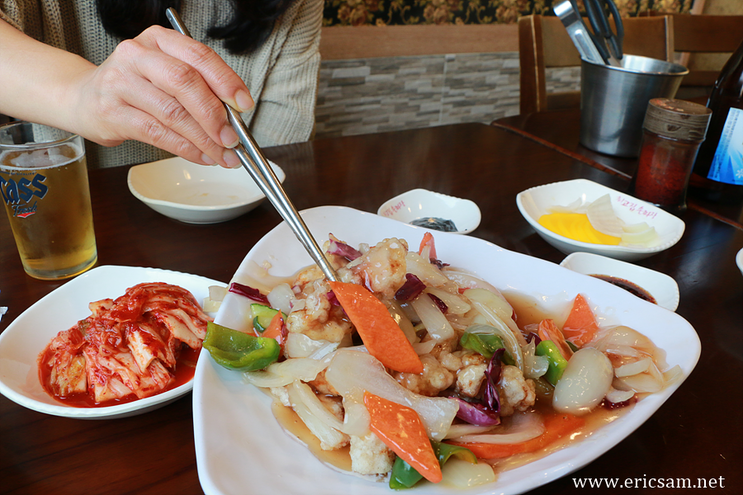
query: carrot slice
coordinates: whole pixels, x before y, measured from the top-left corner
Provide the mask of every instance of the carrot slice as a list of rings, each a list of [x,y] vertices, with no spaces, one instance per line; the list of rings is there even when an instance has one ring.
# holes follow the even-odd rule
[[[571,311],[563,326],[563,333],[565,337],[578,347],[581,347],[592,340],[595,336],[599,329],[596,319],[585,298],[579,293],[575,297]]]
[[[425,427],[416,411],[410,408],[369,393],[364,392],[364,401],[370,417],[370,429],[392,450],[429,481],[436,483],[442,481],[442,472],[439,462],[428,437]]]
[[[580,428],[586,423],[584,418],[568,414],[561,414],[555,413],[545,418],[545,430],[543,434],[533,439],[521,443],[511,444],[465,443],[446,441],[448,443],[470,449],[478,458],[487,459],[500,459],[509,457],[516,454],[536,452],[550,445]]]
[[[419,249],[419,254],[423,253],[425,247],[429,247],[429,259],[437,259],[433,235],[429,232],[425,232],[423,237]]]
[[[334,294],[355,327],[368,351],[388,368],[398,371],[419,374],[423,372],[423,364],[407,338],[384,304],[372,293],[363,287],[355,284],[340,282],[329,282]]]
[[[565,341],[563,334],[552,319],[545,319],[540,322],[538,329],[538,334],[541,340],[549,340],[555,343],[555,344],[565,360],[569,360],[572,355],[572,351]]]
[[[272,338],[276,340],[279,344],[283,346],[284,336],[282,329],[284,322],[281,311],[278,311],[272,318],[269,325],[263,333],[258,336],[263,337]]]

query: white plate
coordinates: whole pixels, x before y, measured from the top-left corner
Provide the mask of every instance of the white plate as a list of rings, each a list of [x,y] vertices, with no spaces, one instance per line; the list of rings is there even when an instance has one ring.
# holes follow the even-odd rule
[[[458,230],[454,233],[468,234],[475,230],[481,221],[481,213],[479,208],[473,201],[418,188],[408,191],[389,200],[379,207],[376,214],[406,223],[410,223],[417,220],[429,218],[436,218],[452,221]]]
[[[742,274],[743,274],[743,248],[737,252],[736,259],[736,263]]]
[[[261,391],[242,382],[241,374],[217,366],[207,353],[202,353],[197,365],[193,398],[195,442],[199,478],[206,495],[234,495],[247,493],[321,493],[325,495],[387,495],[391,493],[386,483],[376,483],[333,470],[322,463],[280,427],[270,411],[271,399]],[[442,261],[474,271],[498,287],[545,300],[545,309],[563,310],[579,291],[585,295],[604,323],[623,323],[641,331],[667,352],[668,363],[681,366],[685,378],[696,365],[700,352],[699,338],[691,325],[678,315],[636,297],[624,290],[545,261],[508,251],[477,238],[438,232],[435,236],[437,255]],[[527,465],[501,474],[497,482],[466,492],[473,494],[514,494],[524,492],[566,475],[589,463],[624,439],[650,417],[678,387],[678,383],[661,392],[643,399],[628,413],[579,443]],[[342,207],[318,207],[301,212],[303,218],[320,243],[331,233],[353,246],[363,242],[373,244],[392,235],[406,239],[411,246],[417,246],[425,230],[376,215]],[[242,281],[250,263],[268,261],[272,266],[270,274],[288,277],[312,261],[286,224],[282,223],[253,247],[237,271],[234,279]],[[238,297],[229,293],[215,320],[224,324],[239,320],[240,304],[235,302]],[[415,493],[451,495],[457,491],[441,486],[424,484],[414,489]]]
[[[680,299],[678,285],[673,278],[665,274],[643,267],[611,258],[590,253],[576,252],[567,256],[560,265],[576,272],[587,275],[602,275],[620,278],[633,283],[648,292],[656,301],[658,305],[672,311],[677,309]]]
[[[685,228],[684,222],[673,215],[649,203],[586,179],[577,179],[534,187],[517,194],[517,206],[524,217],[540,236],[563,253],[568,254],[578,251],[593,253],[627,261],[633,261],[645,258],[669,248],[678,242],[682,236]],[[548,208],[555,206],[567,206],[580,198],[583,204],[592,202],[608,193],[610,194],[614,211],[619,218],[628,224],[644,222],[656,229],[660,239],[658,245],[648,248],[633,246],[615,246],[587,243],[570,239],[557,234],[545,228],[538,223],[538,219],[544,214],[548,213]]]
[[[218,166],[205,166],[193,163],[179,157],[167,159],[135,166],[129,170],[127,180],[130,191],[138,199],[159,213],[187,223],[202,224],[218,223],[235,218],[248,212],[258,206],[265,196],[244,168],[228,169]],[[285,173],[278,165],[270,163],[280,182],[285,180]]]
[[[79,408],[64,405],[50,397],[43,389],[38,379],[37,356],[54,336],[90,315],[88,303],[105,298],[115,298],[124,294],[127,288],[143,282],[164,282],[180,286],[190,291],[200,304],[208,294],[208,287],[212,285],[224,286],[224,284],[207,278],[173,271],[150,268],[118,266],[99,266],[71,280],[38,301],[16,318],[0,336],[0,393],[22,406],[45,414],[82,419],[105,419],[132,416],[163,406],[189,392],[193,386],[193,380],[169,391],[150,397],[122,404],[105,407]]]

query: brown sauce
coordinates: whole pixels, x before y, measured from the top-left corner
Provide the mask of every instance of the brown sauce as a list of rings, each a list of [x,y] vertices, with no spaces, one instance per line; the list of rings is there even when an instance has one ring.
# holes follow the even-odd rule
[[[610,283],[627,291],[640,298],[655,304],[658,304],[654,297],[645,290],[632,282],[618,277],[596,274],[591,274],[591,276]]]
[[[351,472],[350,446],[334,450],[323,450],[320,445],[320,441],[311,432],[295,412],[290,408],[285,406],[275,399],[272,403],[272,412],[281,426],[288,432],[308,447],[311,452],[321,461],[339,470]]]

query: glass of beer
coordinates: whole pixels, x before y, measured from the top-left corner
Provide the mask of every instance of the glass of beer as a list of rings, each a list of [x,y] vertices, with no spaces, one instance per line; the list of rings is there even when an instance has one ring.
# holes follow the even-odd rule
[[[97,262],[97,250],[94,231],[84,143],[80,136],[47,126],[28,122],[14,122],[0,127],[0,190],[24,269],[32,277],[45,280],[54,280],[72,277],[92,267]]]

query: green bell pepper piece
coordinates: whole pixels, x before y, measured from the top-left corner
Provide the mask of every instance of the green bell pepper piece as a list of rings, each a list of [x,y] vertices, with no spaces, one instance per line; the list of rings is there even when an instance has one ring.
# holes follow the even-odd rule
[[[210,322],[208,322],[206,337],[203,342],[203,347],[209,351],[213,359],[219,364],[227,369],[242,371],[253,371],[263,369],[278,359],[281,347],[275,339],[269,338],[257,337]]]
[[[441,466],[443,466],[450,457],[454,456],[460,459],[471,463],[472,464],[477,464],[477,457],[472,451],[464,447],[452,445],[435,441],[432,441],[432,446]]]
[[[424,477],[408,463],[401,458],[397,456],[391,473],[389,487],[396,490],[410,488]],[[473,452],[466,448],[439,442],[432,440],[431,443],[435,454],[441,467],[443,466],[450,457],[454,456],[473,464],[477,464],[477,458]]]
[[[499,336],[494,334],[480,333],[477,334],[469,332],[465,332],[460,339],[460,346],[464,348],[472,350],[484,356],[485,358],[490,359],[496,350],[504,347],[502,340]]]
[[[536,347],[536,354],[542,356],[546,356],[548,360],[548,367],[547,371],[544,375],[548,382],[554,386],[563,374],[568,362],[562,355],[558,349],[557,345],[552,340],[542,340]]]
[[[389,483],[389,488],[397,490],[411,488],[424,477],[421,474],[407,462],[398,456],[393,465]]]

